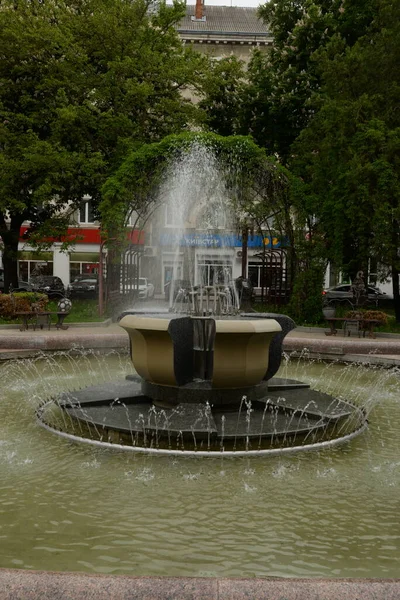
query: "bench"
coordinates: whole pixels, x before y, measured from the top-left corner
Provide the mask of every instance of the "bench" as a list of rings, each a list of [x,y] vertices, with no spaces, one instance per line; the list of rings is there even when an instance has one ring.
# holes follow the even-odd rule
[[[375,338],[374,328],[380,324],[379,320],[360,318],[345,318],[333,317],[325,319],[330,327],[330,331],[325,333],[325,335],[337,335],[337,323],[343,323],[343,334],[349,336],[350,336],[352,332],[356,332],[360,335],[361,330],[364,338],[367,331],[370,338]]]
[[[21,319],[21,324],[20,331],[26,331],[29,327],[29,322],[32,321],[33,331],[39,326],[41,330],[45,325],[50,331],[52,316],[57,315],[57,321],[55,324],[56,329],[60,329],[64,330],[68,329],[68,326],[63,324],[65,317],[70,313],[64,312],[38,311],[22,311],[20,312],[15,312],[14,316]]]

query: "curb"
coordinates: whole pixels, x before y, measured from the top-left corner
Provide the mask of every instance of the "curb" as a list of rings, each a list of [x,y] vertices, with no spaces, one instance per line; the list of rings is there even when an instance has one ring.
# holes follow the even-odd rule
[[[359,598],[366,600],[397,600],[400,596],[400,579],[286,579],[270,578],[266,579],[161,577],[144,577],[93,575],[86,574],[17,570],[0,570],[0,600],[36,600],[72,600],[76,599],[117,600],[154,600],[178,599],[183,600],[243,600],[250,598],[261,600],[355,600]]]
[[[375,339],[361,340],[355,339],[337,338],[317,339],[297,338],[293,336],[285,338],[283,345],[284,351],[289,352],[298,352],[303,353],[308,351],[309,353],[340,356],[357,354],[370,356],[371,355],[400,355],[400,340],[382,340],[378,341]]]
[[[23,335],[17,337],[4,335],[0,335],[0,349],[9,350],[67,350],[75,348],[96,349],[114,349],[127,348],[129,344],[128,334],[124,333],[107,333],[94,335],[86,334],[82,334],[66,335],[59,331],[59,335],[48,336],[44,335],[37,336]]]
[[[318,333],[322,334],[328,331],[329,331],[329,327],[312,327],[302,326],[298,326],[297,325],[296,330],[300,332],[313,333]],[[379,332],[375,332],[377,338],[389,338],[396,339],[400,340],[400,334],[393,333]]]
[[[112,324],[112,320],[113,319],[109,318],[103,321],[88,322],[70,323],[67,321],[65,324],[70,328],[77,328],[96,327],[94,328],[101,327],[107,327]],[[0,331],[15,330],[19,330],[22,324],[2,324],[0,327]]]

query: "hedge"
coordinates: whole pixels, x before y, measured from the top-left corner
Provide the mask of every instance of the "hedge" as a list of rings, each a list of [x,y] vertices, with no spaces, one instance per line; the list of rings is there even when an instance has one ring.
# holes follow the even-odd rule
[[[12,294],[0,294],[0,316],[7,319],[13,317],[14,313],[19,312],[34,311],[34,304],[39,311],[45,311],[49,300],[48,299],[47,295],[34,292],[17,292]]]

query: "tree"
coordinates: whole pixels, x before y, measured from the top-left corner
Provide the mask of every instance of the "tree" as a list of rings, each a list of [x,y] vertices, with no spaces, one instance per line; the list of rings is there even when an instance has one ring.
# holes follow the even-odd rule
[[[211,149],[218,159],[221,170],[224,174],[232,208],[239,222],[242,213],[259,222],[277,209],[288,209],[285,203],[289,181],[289,175],[286,169],[280,166],[275,159],[267,156],[264,150],[258,147],[250,138],[242,136],[221,136],[211,133],[190,132],[177,135],[168,136],[160,142],[144,145],[128,154],[118,170],[108,179],[103,187],[103,200],[100,206],[103,224],[106,229],[114,228],[117,223],[117,229],[122,229],[126,215],[133,211],[146,215],[153,210],[159,199],[159,186],[164,179],[168,168],[173,161],[192,149],[193,145],[198,144]]]
[[[399,275],[400,217],[400,120],[397,109],[400,98],[400,80],[398,72],[398,62],[400,58],[400,8],[385,0],[381,0],[369,32],[344,54],[333,59],[327,55],[323,59],[323,85],[324,101],[318,114],[300,136],[294,147],[295,159],[292,164],[305,181],[305,195],[310,203],[314,197],[313,207],[317,225],[325,239],[325,256],[353,277],[358,270],[368,271],[370,259],[385,269],[382,276],[392,274],[396,318],[400,321]]]
[[[210,60],[210,67],[202,83],[202,93],[204,96],[199,103],[199,107],[204,110],[206,116],[205,123],[210,130],[218,134],[227,136],[239,133],[242,107],[242,98],[245,81],[245,71],[243,62],[233,56],[217,61]]]
[[[17,254],[20,226],[25,219],[32,222],[31,232],[36,232],[36,240],[60,236],[68,224],[67,208],[73,209],[81,203],[83,195],[88,193],[96,204],[100,201],[102,184],[112,171],[117,168],[128,146],[162,138],[165,134],[179,131],[196,118],[196,108],[181,96],[180,90],[195,81],[204,63],[203,59],[189,50],[184,50],[173,25],[184,15],[185,5],[178,1],[168,7],[164,1],[156,6],[148,0],[60,0],[56,3],[33,0],[3,0],[0,12],[0,43],[2,58],[0,65],[0,143],[2,151],[0,158],[0,234],[4,248],[5,288],[17,285]]]
[[[274,46],[269,54],[255,53],[248,69],[249,85],[244,103],[247,116],[247,127],[258,144],[267,148],[269,153],[277,153],[284,163],[290,163],[291,145],[313,117],[320,105],[320,89],[321,83],[320,56],[321,49],[329,48],[331,52],[342,52],[364,34],[372,19],[374,0],[300,0],[272,0],[259,8],[260,15],[268,26],[274,37]],[[331,45],[332,39],[341,39],[341,44]]]

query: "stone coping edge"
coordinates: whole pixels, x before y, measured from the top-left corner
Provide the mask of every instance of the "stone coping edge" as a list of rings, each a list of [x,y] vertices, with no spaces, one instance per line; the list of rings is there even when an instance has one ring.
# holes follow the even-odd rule
[[[400,341],[396,340],[382,340],[358,338],[336,338],[335,336],[324,338],[299,338],[293,337],[286,337],[283,343],[283,350],[287,352],[302,352],[303,354],[309,352],[333,355],[359,354],[368,355],[376,355],[380,354],[393,355],[400,355]]]
[[[85,322],[71,322],[71,323],[66,320],[65,323],[69,327],[74,328],[107,327],[112,324],[112,319],[108,318],[103,321]],[[15,330],[19,330],[22,324],[0,324],[0,331]]]
[[[0,569],[0,600],[76,600],[163,600],[242,600],[246,599],[269,600],[396,600],[400,597],[400,579],[328,579],[260,578],[249,579],[235,578],[140,577],[58,572],[30,571],[13,569]]]
[[[295,330],[301,332],[314,333],[324,333],[329,331],[329,326],[321,327],[300,326],[296,326]],[[400,334],[396,333],[383,332],[377,331],[375,333],[378,338],[385,338],[400,339]],[[341,332],[339,329],[339,336]]]
[[[127,348],[129,343],[128,335],[121,329],[121,333],[111,333],[105,332],[101,334],[92,335],[87,333],[81,333],[77,332],[73,334],[60,331],[53,335],[33,335],[21,333],[21,336],[13,336],[5,334],[0,335],[0,349],[25,350],[67,350],[77,348],[93,349],[104,348],[114,348],[116,349]]]

